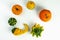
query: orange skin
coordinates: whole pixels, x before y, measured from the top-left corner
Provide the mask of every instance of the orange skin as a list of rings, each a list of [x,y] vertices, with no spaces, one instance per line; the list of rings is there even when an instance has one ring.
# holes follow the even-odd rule
[[[19,5],[14,5],[12,8],[12,10],[13,14],[18,15],[22,13],[22,7]]]
[[[50,10],[49,10],[43,9],[45,10],[42,10],[39,14],[40,19],[45,22],[49,21],[51,18],[51,14]]]

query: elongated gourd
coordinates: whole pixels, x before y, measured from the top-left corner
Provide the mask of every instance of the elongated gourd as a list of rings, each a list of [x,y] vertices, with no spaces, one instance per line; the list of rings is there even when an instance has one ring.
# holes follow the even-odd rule
[[[15,35],[20,35],[25,33],[28,32],[29,27],[28,26],[27,24],[23,24],[25,28],[23,31],[23,29],[15,28],[12,29],[12,33]]]

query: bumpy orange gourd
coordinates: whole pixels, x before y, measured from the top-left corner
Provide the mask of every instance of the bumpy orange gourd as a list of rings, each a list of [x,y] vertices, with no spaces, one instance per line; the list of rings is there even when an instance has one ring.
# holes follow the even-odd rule
[[[12,10],[13,14],[18,15],[22,13],[22,6],[21,6],[17,4],[15,5],[13,5]]]
[[[46,22],[50,20],[51,19],[51,15],[52,15],[50,11],[50,10],[43,9],[39,14],[39,17],[42,21]]]

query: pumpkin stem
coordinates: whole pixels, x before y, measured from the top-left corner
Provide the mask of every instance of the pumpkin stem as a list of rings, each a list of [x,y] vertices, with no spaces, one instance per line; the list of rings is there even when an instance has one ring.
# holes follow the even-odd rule
[[[19,10],[17,7],[16,10]]]
[[[45,14],[46,18],[48,18],[48,16],[49,15]]]

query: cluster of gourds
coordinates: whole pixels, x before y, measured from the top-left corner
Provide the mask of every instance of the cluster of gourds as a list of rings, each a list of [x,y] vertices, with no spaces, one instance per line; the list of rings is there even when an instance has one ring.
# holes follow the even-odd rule
[[[39,17],[42,21],[46,22],[50,20],[51,18],[51,12],[49,10],[45,9],[44,9],[39,13]],[[38,25],[36,22],[36,24],[32,26],[31,33],[33,36],[36,35],[36,37],[41,36],[42,31],[44,30],[42,25],[41,27],[39,23]],[[25,33],[29,31],[29,27],[27,23],[26,25],[24,22],[23,26],[24,24],[25,29],[22,29],[15,27],[11,30],[14,35],[20,35]],[[20,15],[21,14],[23,10],[22,6],[21,6],[17,4],[13,6],[12,9],[13,14],[18,15]],[[31,10],[33,10],[35,7],[36,6],[34,2],[32,1],[28,1],[26,5],[27,8]],[[11,17],[12,18],[9,18],[8,22],[10,26],[12,26],[16,25],[17,21],[15,18]]]
[[[29,27],[28,24],[25,23],[23,24],[25,28],[23,29],[22,29],[15,27],[11,30],[13,34],[17,36],[18,35],[24,34],[25,33],[29,31]],[[41,36],[41,32],[44,30],[43,27],[36,23],[36,24],[32,26],[31,33],[32,35],[36,35],[37,37],[40,36]],[[9,18],[8,22],[10,26],[12,26],[16,25],[17,21],[16,19],[11,17],[12,18]]]

